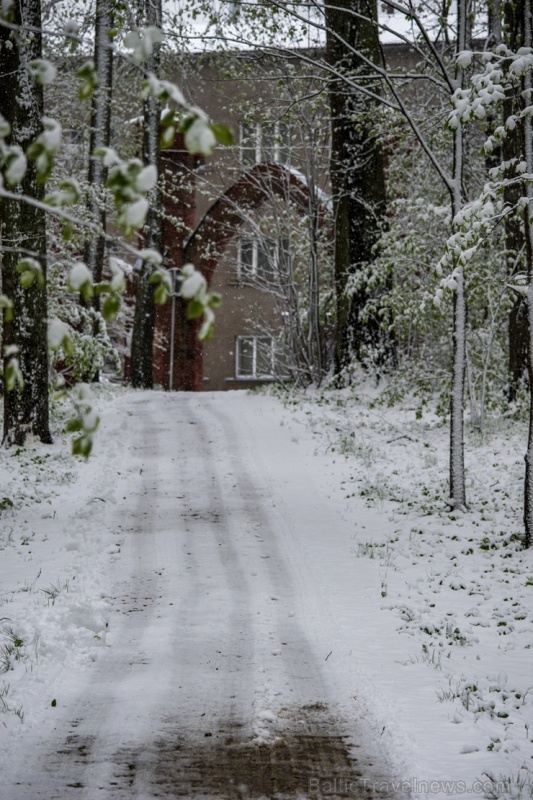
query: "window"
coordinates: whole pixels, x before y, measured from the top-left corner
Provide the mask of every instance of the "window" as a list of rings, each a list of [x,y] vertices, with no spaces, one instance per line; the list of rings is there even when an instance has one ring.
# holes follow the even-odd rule
[[[240,280],[255,280],[272,283],[278,281],[281,272],[288,273],[290,262],[289,239],[281,239],[277,242],[273,239],[266,238],[259,240],[255,238],[248,238],[244,237],[239,239],[238,272]]]
[[[255,164],[272,162],[288,164],[290,160],[290,128],[286,122],[280,121],[273,123],[247,122],[241,123],[241,161],[244,165],[251,166]]]
[[[265,336],[237,336],[236,359],[236,374],[237,378],[246,379],[266,379],[274,377],[275,365],[275,341],[273,337]]]

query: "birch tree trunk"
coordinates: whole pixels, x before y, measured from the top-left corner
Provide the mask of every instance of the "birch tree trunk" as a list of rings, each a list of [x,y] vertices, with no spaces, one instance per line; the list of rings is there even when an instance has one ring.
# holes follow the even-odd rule
[[[131,383],[133,387],[149,389],[153,388],[153,353],[155,318],[154,289],[150,279],[153,267],[148,262],[143,262],[138,277],[131,354]],[[155,165],[159,176],[160,172],[160,149],[159,145],[161,108],[159,103],[151,94],[144,103],[143,159],[145,163]],[[148,198],[150,205],[144,230],[145,246],[156,250],[162,254],[164,245],[164,226],[163,222],[161,190],[159,180]],[[161,0],[146,0],[146,24],[161,28],[162,22]],[[147,69],[158,77],[160,69],[160,45],[157,44],[147,62]]]
[[[453,356],[452,383],[450,407],[450,495],[449,504],[451,508],[462,508],[466,506],[466,497],[464,459],[464,406],[466,363],[466,332],[467,316],[464,271],[461,263],[456,263],[454,273],[456,284],[453,302]],[[463,133],[461,121],[454,133],[454,156],[452,189],[451,194],[453,219],[462,208],[463,156]],[[457,54],[466,48],[466,0],[458,0],[458,23]],[[456,73],[456,85],[462,87],[464,70],[458,69]]]
[[[94,158],[93,154],[96,149],[109,146],[110,140],[113,61],[109,35],[113,25],[113,0],[97,0],[96,6],[94,59],[99,84],[92,97],[90,140],[89,144],[88,189],[87,207],[91,218],[105,231],[106,223],[106,212],[104,194],[107,171],[101,158]],[[101,282],[105,255],[105,237],[93,235],[85,242],[84,259],[96,282]],[[95,308],[99,308],[99,297],[94,297]]]
[[[47,298],[46,281],[42,287],[36,280],[29,288],[22,289],[16,267],[22,257],[31,254],[40,264],[45,278],[47,261],[45,213],[25,203],[22,196],[28,196],[42,201],[45,187],[37,182],[35,162],[29,162],[25,177],[12,192],[21,196],[19,200],[3,199],[0,205],[0,228],[3,248],[2,261],[2,291],[13,300],[13,321],[3,320],[3,351],[12,346],[18,349],[18,355],[24,386],[8,392],[4,381],[4,418],[3,441],[8,444],[23,445],[27,435],[35,435],[43,442],[52,442],[49,427],[47,325]],[[11,132],[8,143],[18,145],[25,151],[30,144],[42,132],[43,98],[42,86],[34,83],[28,70],[28,63],[41,57],[41,11],[40,0],[20,0],[13,5],[14,24],[21,27],[15,34],[0,24],[0,80],[2,87],[2,114],[11,126]],[[4,357],[4,366],[8,359]]]

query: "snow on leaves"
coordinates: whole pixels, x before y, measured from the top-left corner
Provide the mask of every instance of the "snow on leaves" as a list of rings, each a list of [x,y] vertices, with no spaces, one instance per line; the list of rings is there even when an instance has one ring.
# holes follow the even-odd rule
[[[23,179],[27,166],[27,159],[21,148],[17,145],[7,145],[5,140],[10,135],[10,126],[0,113],[0,170],[4,171],[0,175],[0,187],[2,189],[3,179],[8,186],[17,185]]]
[[[88,59],[78,70],[76,74],[80,81],[78,89],[78,95],[81,100],[86,100],[90,98],[95,90],[99,86],[99,81],[94,62],[92,59]]]
[[[29,70],[36,83],[43,85],[48,85],[54,82],[57,74],[57,71],[55,67],[49,60],[43,59],[35,59],[28,64]]]
[[[144,195],[154,187],[157,181],[157,171],[154,165],[145,166],[140,159],[134,158],[124,161],[120,158],[112,148],[103,147],[96,150],[94,155],[103,157],[104,166],[111,167],[107,181],[107,186],[112,194],[118,211],[117,221],[127,238],[143,226],[149,209],[149,204]]]
[[[124,159],[111,147],[95,150],[91,157],[100,158],[108,170],[107,187],[116,207],[115,222],[125,237],[130,237],[144,226],[158,175],[156,167],[137,158]],[[161,146],[170,146],[178,131],[184,134],[185,144],[191,153],[210,155],[218,142],[227,145],[232,143],[231,132],[224,126],[212,123],[202,109],[188,104],[179,88],[168,81],[160,81],[150,73],[146,73],[141,96],[154,96],[166,106],[161,118]],[[38,182],[45,183],[51,176],[62,145],[62,128],[57,120],[44,115],[41,132],[25,151],[16,144],[7,144],[11,131],[8,122],[0,115],[0,192],[6,187],[16,186],[24,179],[29,159],[35,162]],[[120,296],[125,287],[124,274],[115,258],[110,260],[111,279],[95,283],[87,265],[80,262],[71,267],[67,283],[68,291],[80,295],[88,304],[94,296],[102,296],[101,313],[105,320],[112,320],[121,308]],[[203,319],[199,335],[202,340],[213,334],[214,316],[213,309],[219,305],[220,297],[208,291],[204,277],[189,264],[184,270],[183,283],[190,319]],[[84,193],[75,177],[67,176],[58,181],[41,202],[27,197],[28,202],[50,211],[64,223],[64,239],[68,238],[77,219],[61,210],[81,202]],[[77,414],[70,429],[80,434],[74,442],[74,452],[84,456],[89,454],[97,422],[92,417],[83,391],[76,401]],[[163,32],[154,26],[133,31],[124,38],[124,45],[133,52],[129,60],[137,65],[143,64],[163,38]],[[154,295],[157,302],[165,302],[173,290],[169,273],[163,269],[161,255],[152,250],[140,251],[124,242],[125,250],[154,265],[152,280],[157,284]],[[67,357],[73,352],[73,329],[65,322],[52,318],[48,324],[48,343],[51,350]],[[93,59],[87,59],[77,71],[78,98],[88,100],[100,83]],[[20,284],[25,290],[34,284],[45,285],[44,269],[36,259],[27,256],[19,262]],[[35,83],[46,86],[54,82],[57,73],[54,64],[44,58],[35,58],[28,64],[28,72]],[[22,385],[17,353],[6,355],[6,385],[9,390]],[[76,23],[66,22],[62,35],[78,41],[80,28]],[[12,300],[1,294],[0,305],[6,321],[12,318]],[[12,7],[11,0],[0,0],[0,17],[8,20]],[[84,223],[93,235],[99,232],[98,220]],[[118,56],[123,56],[110,38],[108,45]]]
[[[78,455],[84,458],[88,458],[91,452],[93,444],[93,436],[97,429],[100,423],[99,417],[92,406],[92,394],[89,387],[85,384],[79,384],[74,390],[71,395],[71,399],[74,405],[75,415],[72,419],[67,422],[66,428],[67,432],[72,432],[77,434],[74,438],[72,444],[72,451],[73,455]]]
[[[177,132],[184,132],[185,146],[190,153],[208,156],[212,154],[217,144],[230,145],[233,140],[231,132],[226,126],[211,122],[203,110],[197,107],[188,104],[179,88],[168,81],[158,79],[153,75],[149,75],[143,84],[142,95],[145,99],[151,94],[159,100],[165,107],[161,117],[161,147],[168,147],[172,145]],[[169,108],[168,103],[173,103],[178,109]]]
[[[66,284],[71,292],[80,294],[87,304],[95,296],[106,296],[100,310],[105,321],[112,321],[116,316],[121,306],[120,295],[125,291],[125,283],[124,274],[117,259],[109,258],[109,264],[112,274],[111,281],[102,281],[98,283],[93,283],[93,276],[84,262],[78,262],[72,267]]]
[[[55,158],[60,149],[62,141],[62,127],[58,121],[45,115],[42,120],[44,130],[30,146],[27,152],[28,157],[36,162],[37,172],[37,179],[40,183],[44,183],[49,177],[53,168]]]
[[[181,271],[182,279],[179,296],[188,301],[188,319],[195,319],[203,317],[203,322],[198,335],[199,339],[203,341],[208,340],[213,336],[215,317],[213,309],[219,307],[221,300],[219,295],[208,291],[205,277],[194,268],[192,264],[186,264]]]
[[[18,262],[16,269],[19,274],[20,272],[20,283],[23,288],[27,288],[33,284],[36,281],[39,287],[43,288],[45,284],[45,279],[41,264],[35,259],[31,257],[27,257]]]
[[[434,298],[434,303],[439,306],[446,290],[455,291],[457,272],[467,266],[484,240],[496,226],[515,209],[505,205],[503,199],[505,187],[517,182],[524,187],[524,193],[517,203],[518,210],[527,204],[525,184],[533,178],[527,174],[527,163],[512,158],[489,171],[490,180],[476,199],[465,205],[453,221],[453,233],[446,243],[445,252],[436,267],[437,275],[443,276]],[[467,69],[479,62],[479,71],[472,73],[468,88],[457,88],[452,97],[453,108],[448,117],[448,125],[453,131],[463,124],[485,119],[489,113],[496,117],[502,100],[521,91],[519,83],[526,71],[533,69],[533,53],[531,48],[520,48],[515,54],[504,45],[499,45],[494,52],[486,51],[481,52],[463,51],[456,56],[456,63],[462,69]],[[497,127],[486,140],[483,147],[485,155],[491,154],[517,126],[521,121],[533,114],[531,99],[523,95],[525,102],[521,110],[508,116],[504,124]]]
[[[8,391],[12,391],[17,388],[22,391],[24,387],[24,381],[20,367],[20,362],[18,358],[19,349],[13,346],[5,347],[4,354],[6,361],[4,369],[4,380]]]
[[[150,26],[145,28],[136,30],[129,33],[124,39],[125,46],[133,51],[132,56],[132,60],[138,65],[144,63],[152,54],[154,45],[162,42],[164,37],[161,30],[154,26]]]
[[[455,291],[456,285],[457,270],[467,266],[486,237],[511,209],[505,207],[498,187],[489,182],[485,186],[483,193],[472,202],[466,204],[453,220],[454,233],[447,240],[444,254],[435,267],[436,274],[442,278],[434,296],[434,304],[438,306],[442,302],[445,290]]]

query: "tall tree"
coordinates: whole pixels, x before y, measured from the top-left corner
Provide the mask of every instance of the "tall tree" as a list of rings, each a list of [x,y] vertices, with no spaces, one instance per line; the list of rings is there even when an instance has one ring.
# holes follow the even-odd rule
[[[2,290],[13,301],[13,319],[3,318],[4,375],[13,351],[17,354],[24,383],[9,391],[4,380],[4,442],[22,445],[27,435],[32,434],[50,443],[48,392],[47,309],[46,274],[46,220],[44,210],[22,200],[24,196],[40,202],[44,196],[44,182],[38,178],[36,161],[31,161],[22,180],[0,204],[0,227],[2,239]],[[12,5],[13,29],[0,23],[0,78],[2,86],[2,112],[10,127],[10,134],[6,141],[26,151],[42,132],[43,102],[43,87],[32,79],[32,63],[41,58],[42,48],[40,0],[20,0]],[[23,257],[30,257],[38,261],[42,278],[23,289],[17,267]]]
[[[464,268],[460,260],[455,260],[453,274],[455,284],[453,296],[453,349],[452,382],[450,398],[450,496],[449,503],[451,508],[460,508],[466,505],[465,469],[464,454],[464,400],[465,392],[467,329],[467,315]],[[462,121],[458,118],[453,133],[453,173],[449,188],[451,200],[452,220],[456,219],[463,206],[464,144]],[[467,35],[467,0],[457,0],[457,20],[456,57],[466,49]],[[461,91],[464,83],[464,71],[457,62],[455,77],[456,91]]]
[[[336,372],[340,373],[349,366],[353,358],[362,360],[365,350],[379,347],[382,334],[380,320],[372,318],[362,323],[361,316],[368,299],[367,290],[357,285],[358,272],[373,259],[374,249],[380,235],[386,207],[383,152],[373,122],[376,103],[353,89],[354,82],[360,82],[377,95],[380,89],[373,65],[380,63],[376,0],[340,0],[334,4],[325,6],[326,38],[326,60],[336,74],[329,79],[329,95],[331,114],[331,176],[334,210],[335,240],[335,275],[337,308]]]
[[[149,389],[153,387],[153,348],[155,319],[154,286],[150,281],[154,265],[144,261],[141,266],[138,276],[131,353],[131,382],[134,387]],[[144,103],[143,159],[145,163],[155,166],[159,177],[160,171],[160,129],[161,105],[154,95],[149,95]],[[149,194],[150,205],[143,233],[146,247],[163,254],[164,240],[164,223],[162,209],[161,187],[159,180]],[[160,29],[162,24],[162,15],[161,0],[146,0],[145,10],[146,24]],[[146,63],[148,71],[158,76],[161,62],[160,45],[156,44]]]
[[[524,192],[527,199],[527,204],[524,209],[524,220],[528,283],[527,294],[528,343],[527,361],[529,382],[530,404],[528,444],[526,455],[525,494],[524,513],[526,546],[530,547],[533,542],[533,184],[530,177],[533,172],[533,127],[530,113],[533,89],[532,67],[525,72],[522,82],[521,100],[524,105],[523,128],[524,138],[524,152],[528,177],[524,182]],[[525,2],[522,7],[523,29],[524,33],[523,40],[525,49],[530,52],[533,45],[533,14],[531,2]],[[526,111],[526,104],[530,107]]]
[[[524,378],[527,367],[527,315],[526,304],[522,296],[516,295],[509,315],[508,328],[508,343],[509,399],[513,401]],[[519,212],[510,214],[505,217],[505,247],[508,273],[511,277],[523,271],[526,259],[525,248],[524,222]],[[504,16],[503,37],[506,45],[515,53],[524,44],[524,16],[522,4],[512,0],[504,4]],[[522,126],[516,126],[515,130],[510,131],[502,143],[501,154],[503,161],[509,164],[513,163],[513,159],[519,159],[524,149],[524,131]],[[520,111],[520,98],[508,87],[503,105],[503,124],[512,115]],[[519,182],[508,180],[504,188],[504,199],[509,206],[516,208],[523,189]],[[514,172],[514,166],[506,171],[509,179]]]
[[[98,79],[98,86],[92,95],[90,139],[89,143],[88,190],[87,205],[90,218],[99,224],[104,233],[106,224],[106,213],[104,192],[107,170],[101,157],[94,157],[94,153],[97,149],[109,146],[110,141],[113,59],[110,37],[113,24],[113,0],[96,0],[94,58],[95,68]],[[85,262],[92,274],[95,282],[101,282],[105,255],[105,237],[92,234],[86,241],[84,253]],[[95,308],[99,307],[99,296],[94,297]]]

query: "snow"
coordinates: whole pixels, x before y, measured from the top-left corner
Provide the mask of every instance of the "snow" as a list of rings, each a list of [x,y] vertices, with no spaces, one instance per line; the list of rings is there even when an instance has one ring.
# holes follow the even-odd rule
[[[71,330],[68,325],[57,318],[54,318],[48,322],[47,335],[48,344],[51,349],[58,349],[66,340],[70,340],[71,334]]]
[[[448,431],[439,418],[409,402],[389,409],[365,384],[351,390],[315,392],[282,398],[237,392],[190,394],[97,389],[96,410],[102,421],[89,462],[72,459],[62,427],[67,409],[56,409],[56,443],[0,451],[0,666],[0,741],[3,799],[70,797],[95,798],[175,796],[167,784],[153,784],[164,757],[172,758],[180,781],[193,780],[184,751],[214,756],[236,735],[241,748],[274,748],[302,730],[332,730],[358,759],[358,788],[389,795],[529,797],[533,751],[533,682],[531,677],[533,556],[519,547],[526,425],[513,418],[496,421],[483,433],[467,432],[467,512],[445,512]],[[342,770],[322,773],[310,758],[306,796],[356,796]],[[180,796],[225,796],[211,784],[186,790]],[[241,797],[255,797],[248,776],[234,775]]]
[[[78,292],[88,283],[92,286],[92,274],[84,262],[77,262],[71,269],[68,280],[68,284],[72,291]]]
[[[153,165],[149,165],[140,171],[135,180],[135,190],[141,193],[145,193],[151,190],[157,182],[157,168]]]
[[[138,199],[124,205],[122,217],[125,225],[134,228],[138,228],[142,226],[145,220],[149,207],[148,201],[143,197],[139,197]]]

